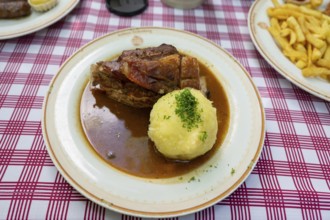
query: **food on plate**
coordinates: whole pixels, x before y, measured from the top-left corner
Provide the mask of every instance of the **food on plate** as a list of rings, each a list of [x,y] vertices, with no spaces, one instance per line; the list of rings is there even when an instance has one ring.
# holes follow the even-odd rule
[[[227,96],[221,84],[210,68],[195,58],[179,52],[174,46],[163,44],[159,46],[124,51],[117,57],[111,61],[102,61],[91,65],[90,80],[83,93],[80,106],[80,115],[82,126],[88,140],[96,152],[110,165],[122,171],[136,176],[152,178],[166,178],[178,176],[192,171],[206,162],[215,154],[223,142],[228,131],[230,116],[230,110]],[[166,142],[171,143],[177,143],[179,148],[166,151],[166,145],[162,145],[162,136],[156,136],[166,131],[166,125],[168,131],[173,133]],[[173,96],[178,106],[174,112],[172,107],[160,100],[167,100],[169,96]],[[159,122],[157,114],[164,114]],[[181,126],[178,130],[176,126]]]
[[[230,109],[227,95],[221,83],[213,72],[210,67],[199,61],[200,69],[200,76],[205,77],[209,93],[208,98],[217,110],[218,131],[216,141],[211,150],[199,157],[189,161],[180,161],[167,159],[157,151],[155,145],[148,136],[148,129],[150,122],[150,108],[135,108],[118,102],[109,98],[102,90],[91,90],[88,82],[82,96],[80,104],[80,116],[83,129],[88,140],[91,146],[100,157],[111,166],[117,169],[134,176],[153,178],[167,178],[179,176],[192,171],[209,161],[217,152],[226,138],[230,121]]]
[[[57,0],[0,0],[0,18],[2,18],[9,19],[22,17],[27,16],[31,14],[31,8],[36,11],[40,12],[44,12],[49,10],[55,6],[57,5]]]
[[[57,0],[28,0],[29,5],[36,11],[40,12],[44,12],[49,10],[56,6],[58,2]]]
[[[174,46],[163,44],[157,47],[152,47],[141,49],[129,50],[125,51],[114,61],[102,61],[91,66],[91,81],[93,89],[102,90],[111,98],[127,105],[139,108],[150,107],[163,95],[174,90],[189,87],[202,90],[206,94],[205,79],[199,75],[199,65],[196,58],[189,56],[180,54]]]
[[[290,3],[300,5],[308,5],[310,7],[315,8],[319,7],[322,3],[324,1],[320,0],[286,0],[284,2],[286,3]]]
[[[311,8],[317,8],[321,5],[323,1],[321,0],[287,0],[283,1],[286,3],[290,3],[298,5],[305,5]]]
[[[181,160],[191,160],[208,152],[213,146],[216,140],[218,126],[216,110],[212,105],[212,102],[209,100],[198,90],[190,88],[186,88],[181,90],[176,90],[161,97],[153,107],[150,114],[150,123],[148,133],[149,137],[155,144],[157,150],[167,158]]]
[[[272,0],[274,7],[268,8],[267,12],[270,19],[270,26],[268,29],[285,56],[291,60],[296,66],[302,70],[303,77],[318,77],[326,79],[330,82],[330,70],[329,66],[330,60],[330,17],[313,7],[317,7],[323,2],[318,0],[310,1],[311,6],[290,4],[288,3],[280,5],[277,0]]]
[[[0,0],[0,18],[4,18],[8,19],[12,18],[16,18],[30,15],[31,13],[31,8],[28,3],[27,1],[21,0]]]

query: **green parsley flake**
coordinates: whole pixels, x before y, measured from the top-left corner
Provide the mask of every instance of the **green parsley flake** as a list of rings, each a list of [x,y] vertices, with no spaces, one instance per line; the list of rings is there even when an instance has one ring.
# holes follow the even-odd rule
[[[189,183],[196,180],[196,179],[193,175],[193,178],[192,176],[188,182]]]
[[[231,174],[232,176],[235,172],[235,169],[233,168],[231,168]]]
[[[206,131],[202,131],[199,136],[199,139],[204,143],[208,136],[207,132]]]
[[[197,108],[198,104],[198,100],[192,95],[189,89],[184,89],[183,91],[175,96],[176,102],[176,107],[175,112],[179,117],[183,123],[183,127],[188,129],[189,132],[193,127],[198,127],[198,124],[202,121],[200,113],[199,113]]]

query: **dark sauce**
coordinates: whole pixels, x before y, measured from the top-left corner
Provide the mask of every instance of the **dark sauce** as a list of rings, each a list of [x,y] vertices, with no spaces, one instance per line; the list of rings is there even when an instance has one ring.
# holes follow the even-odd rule
[[[209,99],[213,101],[213,105],[217,109],[218,127],[217,141],[212,149],[204,155],[188,162],[184,162],[169,160],[156,151],[155,147],[148,137],[147,133],[149,122],[150,109],[138,109],[127,106],[110,99],[106,97],[106,95],[99,91],[91,91],[88,84],[82,96],[80,109],[82,125],[87,138],[91,145],[100,156],[112,166],[126,173],[136,176],[150,178],[168,178],[182,175],[197,168],[208,160],[217,151],[224,139],[227,133],[229,122],[229,104],[225,93],[221,85],[215,76],[209,71],[207,67],[201,64],[201,75],[205,76],[210,94]]]

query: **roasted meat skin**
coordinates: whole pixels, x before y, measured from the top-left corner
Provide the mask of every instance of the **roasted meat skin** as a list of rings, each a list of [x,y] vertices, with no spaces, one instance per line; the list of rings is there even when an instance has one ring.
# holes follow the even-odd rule
[[[121,67],[121,72],[131,81],[142,87],[155,92],[161,94],[167,93],[176,89],[179,89],[180,65],[181,56],[177,54],[166,56],[156,60],[138,60],[136,59],[123,62]]]
[[[93,88],[105,91],[110,98],[134,107],[151,107],[162,95],[177,89],[188,87],[197,89],[201,89],[202,81],[199,75],[199,65],[197,59],[193,57],[182,55],[178,52],[176,48],[170,45],[163,44],[158,47],[152,47],[143,49],[129,50],[125,51],[114,61],[103,61],[91,66],[91,80]]]
[[[91,74],[92,89],[98,89],[104,91],[108,97],[119,102],[133,107],[140,108],[147,108],[152,106],[160,97],[160,95],[156,93],[149,90],[143,88],[133,83],[126,79],[122,80],[113,75],[112,72],[107,71],[107,62],[100,62],[91,66],[91,70],[92,76]]]
[[[138,48],[134,50],[127,50],[123,51],[121,55],[118,57],[117,62],[121,62],[126,59],[130,59],[130,60],[135,58],[137,59],[150,60],[156,60],[166,56],[179,53],[175,47],[171,45],[165,44],[161,44],[160,46],[156,47],[151,47],[142,49]]]

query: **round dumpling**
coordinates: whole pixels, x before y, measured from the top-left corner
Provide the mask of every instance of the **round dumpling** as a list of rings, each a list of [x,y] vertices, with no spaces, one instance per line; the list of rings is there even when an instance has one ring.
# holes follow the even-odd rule
[[[218,125],[216,110],[213,106],[211,101],[206,98],[199,90],[188,88],[180,90],[176,90],[161,97],[154,105],[150,114],[150,122],[148,130],[148,134],[150,138],[154,143],[158,151],[166,157],[171,159],[184,160],[191,160],[208,152],[213,146],[216,140]]]

